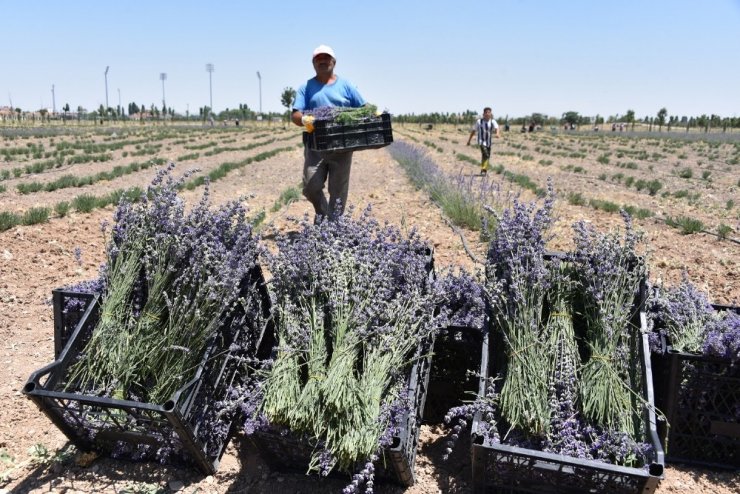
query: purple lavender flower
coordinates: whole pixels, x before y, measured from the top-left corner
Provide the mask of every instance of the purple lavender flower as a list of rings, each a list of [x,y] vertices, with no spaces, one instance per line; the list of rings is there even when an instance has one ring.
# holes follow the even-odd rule
[[[655,330],[664,334],[673,350],[681,352],[700,352],[702,345],[707,325],[711,323],[715,313],[705,293],[697,289],[689,280],[687,274],[683,273],[682,281],[679,285],[665,290],[654,290],[648,306],[648,316]]]
[[[447,460],[452,452],[461,432],[467,428],[469,422],[471,422],[476,414],[480,414],[482,421],[482,429],[477,432],[484,434],[486,441],[491,442],[500,442],[497,427],[496,414],[498,411],[499,396],[496,390],[496,379],[490,377],[487,381],[485,396],[476,396],[475,400],[460,406],[454,407],[445,414],[444,422],[449,428],[451,425],[452,431],[446,444],[445,453],[442,460]]]
[[[732,310],[727,310],[716,314],[712,321],[706,325],[704,342],[702,348],[704,354],[731,360],[740,360],[740,315]]]
[[[79,266],[82,266],[83,263],[82,258],[82,250],[79,246],[74,248],[74,256],[76,261]]]
[[[446,319],[444,326],[456,326],[482,328],[485,315],[485,303],[481,283],[472,275],[461,269],[458,274],[448,273],[443,274],[437,279],[436,283],[444,301],[441,308]]]

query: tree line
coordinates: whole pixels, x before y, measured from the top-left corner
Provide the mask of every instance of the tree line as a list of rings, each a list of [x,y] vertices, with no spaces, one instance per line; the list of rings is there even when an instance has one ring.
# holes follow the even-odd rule
[[[667,108],[662,108],[653,116],[647,115],[641,118],[637,118],[634,110],[628,110],[623,114],[619,114],[607,116],[597,115],[583,115],[576,111],[568,111],[559,116],[553,116],[542,113],[533,113],[528,115],[515,117],[503,116],[496,116],[497,123],[512,126],[527,126],[532,125],[541,127],[552,126],[586,127],[617,123],[624,123],[633,128],[638,123],[648,125],[650,131],[655,127],[657,131],[662,131],[664,127],[668,130],[697,128],[707,131],[711,129],[740,129],[740,117],[724,117],[716,114],[693,116],[685,116],[669,115]],[[471,124],[480,115],[478,111],[467,110],[459,113],[452,112],[444,113],[437,112],[414,114],[416,113],[394,115],[394,121],[402,123],[427,124]]]

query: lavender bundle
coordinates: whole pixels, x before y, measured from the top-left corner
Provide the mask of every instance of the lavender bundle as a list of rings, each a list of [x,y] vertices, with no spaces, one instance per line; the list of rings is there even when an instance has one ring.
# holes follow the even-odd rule
[[[580,357],[573,324],[572,305],[574,293],[574,288],[567,263],[555,260],[551,269],[553,271],[551,288],[548,294],[549,313],[543,335],[547,357],[547,372],[550,395],[552,395],[554,388],[563,387],[567,388],[567,392],[577,396],[578,380],[576,371],[580,363]]]
[[[369,208],[355,221],[348,215],[314,225],[304,220],[296,236],[278,238],[278,253],[268,258],[273,277],[270,283],[279,312],[275,314],[279,343],[277,356],[271,368],[262,372],[264,379],[256,405],[250,405],[249,428],[258,420],[260,427],[287,428],[297,436],[306,435],[319,443],[308,468],[326,474],[335,467],[348,471],[360,462],[372,463],[389,431],[409,406],[403,390],[411,361],[419,357],[418,348],[431,336],[436,295],[429,283],[426,268],[427,247],[413,232],[406,238],[394,227],[380,225],[371,218]],[[372,470],[366,466],[359,477],[372,485]]]
[[[462,269],[458,273],[448,272],[441,274],[437,280],[438,287],[443,296],[442,315],[446,318],[443,322],[443,326],[455,326],[479,328],[483,328],[485,309],[482,286],[475,276]]]
[[[335,107],[325,106],[303,111],[304,115],[309,115],[314,117],[316,121],[331,121],[343,124],[348,124],[361,119],[377,116],[377,106],[370,104],[358,108],[344,107]]]
[[[713,319],[714,311],[705,293],[698,290],[688,279],[684,272],[681,283],[677,287],[666,290],[658,296],[651,298],[648,314],[651,322],[661,328],[673,349],[679,352],[700,352],[703,343],[704,329]]]
[[[546,235],[551,223],[551,216],[554,199],[551,186],[550,193],[542,208],[535,211],[535,204],[528,205],[515,201],[513,207],[497,217],[497,225],[491,236],[486,265],[486,277],[485,292],[491,304],[495,321],[503,336],[506,349],[506,376],[500,394],[500,403],[502,415],[513,427],[538,436],[548,429],[550,415],[547,396],[547,350],[543,344],[542,321],[545,298],[550,282],[545,256]]]
[[[637,333],[630,321],[640,283],[646,274],[645,264],[635,251],[639,238],[633,230],[630,217],[623,212],[625,224],[624,242],[620,241],[617,233],[601,234],[583,221],[574,225],[576,249],[568,257],[573,266],[583,306],[587,327],[585,338],[588,354],[581,372],[581,390],[580,395],[583,412],[588,419],[603,427],[636,434],[639,421],[638,406],[632,402],[637,395],[634,390],[640,388],[633,370],[639,368],[636,349]]]
[[[190,379],[202,359],[208,343],[218,332],[235,329],[225,326],[237,312],[254,320],[259,318],[258,299],[249,285],[259,250],[243,206],[235,201],[211,211],[207,187],[201,201],[187,214],[177,191],[187,176],[178,180],[171,177],[171,166],[159,172],[141,202],[134,204],[124,199],[118,207],[108,249],[109,267],[106,271],[100,321],[79,360],[71,368],[67,387],[74,386],[83,391],[96,392],[120,398],[162,403],[171,397],[172,393]],[[232,324],[241,324],[242,320],[232,320]]]

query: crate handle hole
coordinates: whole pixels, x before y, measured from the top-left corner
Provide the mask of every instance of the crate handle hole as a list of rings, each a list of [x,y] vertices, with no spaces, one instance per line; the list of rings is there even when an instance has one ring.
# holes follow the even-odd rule
[[[649,473],[651,476],[660,477],[663,475],[664,469],[664,465],[656,463],[651,463],[649,467]]]

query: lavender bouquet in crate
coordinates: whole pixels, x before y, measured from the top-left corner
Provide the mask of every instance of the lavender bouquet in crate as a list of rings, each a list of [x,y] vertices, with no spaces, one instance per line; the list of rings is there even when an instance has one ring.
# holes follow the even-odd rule
[[[256,375],[260,378],[235,395],[236,401],[247,415],[246,432],[281,431],[314,446],[305,468],[327,476],[331,470],[351,471],[361,464],[366,465],[355,477],[351,490],[363,483],[372,488],[373,464],[400,426],[399,420],[420,404],[411,402],[405,391],[411,364],[423,356],[433,336],[437,296],[427,273],[428,247],[415,233],[405,236],[395,228],[378,224],[367,209],[356,221],[349,214],[313,226],[304,218],[296,235],[280,237],[277,242],[278,252],[268,257],[278,341],[272,363]]]
[[[674,351],[712,356],[733,360],[740,360],[740,315],[734,310],[717,310],[709,301],[707,294],[694,286],[684,272],[681,283],[675,286],[666,288],[657,287],[650,298],[648,308],[648,319],[655,331],[651,334],[651,346],[654,351],[663,351],[659,339],[662,334]]]
[[[513,207],[498,215],[495,228],[491,231],[484,292],[491,309],[493,349],[484,393],[468,405],[451,410],[445,420],[454,425],[453,440],[474,414],[479,413],[476,433],[484,436],[484,444],[498,444],[632,467],[647,466],[651,461],[652,446],[643,442],[646,425],[638,420],[648,403],[642,397],[639,352],[640,331],[634,324],[640,283],[645,274],[644,265],[636,252],[639,237],[632,231],[630,219],[625,215],[626,231],[623,240],[616,234],[601,234],[585,223],[575,224],[575,250],[560,256],[549,255],[545,250],[551,224],[554,197],[551,188],[542,208],[515,201]]]
[[[653,328],[651,335],[651,346],[656,378],[656,404],[666,415],[667,425],[660,424],[659,431],[666,445],[666,454],[669,461],[713,467],[737,469],[740,465],[740,450],[737,439],[740,422],[740,311],[737,307],[716,306],[709,303],[707,295],[695,287],[685,274],[680,284],[669,288],[658,287],[653,290],[648,302],[648,318]]]
[[[100,319],[87,345],[67,376],[67,388],[83,392],[147,402],[163,403],[193,374],[209,341],[236,310],[245,311],[253,318],[260,317],[254,290],[245,289],[245,285],[254,282],[251,278],[260,250],[243,206],[238,202],[228,203],[213,211],[210,207],[208,187],[199,203],[188,213],[177,191],[186,177],[174,179],[171,166],[159,172],[143,198],[137,202],[124,200],[118,205],[108,250],[108,260],[100,286],[103,290]]]

